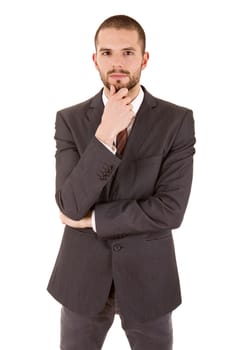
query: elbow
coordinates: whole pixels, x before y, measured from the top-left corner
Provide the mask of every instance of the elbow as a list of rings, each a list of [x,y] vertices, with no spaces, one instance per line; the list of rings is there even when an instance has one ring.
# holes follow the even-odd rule
[[[171,229],[176,229],[180,227],[183,221],[183,215],[176,214],[172,219],[171,217],[171,224],[170,222]]]
[[[181,207],[178,208],[177,207],[175,211],[174,209],[170,216],[170,221],[171,229],[176,229],[180,227],[183,221],[184,216],[185,212],[185,208]]]
[[[85,213],[82,213],[82,211],[77,209],[76,203],[73,202],[75,201],[69,201],[65,199],[62,195],[61,191],[57,191],[55,195],[55,199],[58,206],[61,212],[68,217],[73,220],[81,220],[84,216]]]
[[[166,228],[171,229],[176,229],[180,227],[182,223],[184,214],[184,209],[177,200],[173,200],[175,199],[171,197],[160,197],[159,200],[160,205],[159,208],[160,209],[158,218],[159,217],[161,221],[161,222]]]
[[[165,217],[164,218],[164,222],[166,222],[169,229],[176,229],[180,227],[182,223],[184,215],[184,213],[181,209],[167,208]]]

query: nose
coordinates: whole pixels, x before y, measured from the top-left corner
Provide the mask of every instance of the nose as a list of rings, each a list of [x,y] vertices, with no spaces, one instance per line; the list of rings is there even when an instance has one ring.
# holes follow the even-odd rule
[[[112,63],[112,65],[113,69],[122,68],[123,66],[123,60],[122,62],[123,58],[120,56],[122,55],[116,54],[111,58],[113,58]]]
[[[114,64],[112,65],[113,69],[121,68],[124,66],[120,63],[116,63],[118,64]]]

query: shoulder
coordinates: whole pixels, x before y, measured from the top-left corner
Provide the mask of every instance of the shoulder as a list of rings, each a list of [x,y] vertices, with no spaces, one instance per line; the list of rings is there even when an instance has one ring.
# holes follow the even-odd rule
[[[66,119],[72,118],[74,116],[81,116],[85,114],[89,108],[95,107],[96,106],[101,103],[102,95],[102,89],[100,92],[88,99],[77,104],[72,105],[68,107],[63,108],[57,111],[57,115],[60,115]]]
[[[157,98],[156,99],[160,108],[165,110],[170,111],[174,113],[185,114],[189,112],[192,112],[192,109],[189,108],[181,105],[176,104],[172,102]]]
[[[193,113],[192,109],[189,108],[175,103],[167,100],[156,97],[150,93],[144,88],[145,99],[158,110],[162,113],[165,113],[165,115],[178,115],[193,114]]]
[[[57,113],[63,116],[69,117],[67,116],[69,116],[77,113],[78,112],[84,111],[88,109],[90,105],[93,98],[90,98],[77,104],[60,109]]]
[[[146,103],[152,107],[151,111],[153,116],[156,121],[157,127],[160,126],[161,130],[164,130],[171,135],[176,135],[179,131],[183,134],[193,135],[190,137],[193,137],[195,126],[194,128],[194,123],[193,112],[190,108],[154,96],[145,90],[145,99]]]

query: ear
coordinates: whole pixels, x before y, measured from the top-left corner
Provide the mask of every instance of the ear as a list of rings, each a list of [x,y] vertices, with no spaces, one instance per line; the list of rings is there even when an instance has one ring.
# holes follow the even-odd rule
[[[149,60],[149,53],[147,52],[145,52],[143,56],[142,65],[142,69],[146,68],[148,60]]]
[[[92,58],[93,61],[97,70],[99,70],[98,66],[97,61],[96,53],[93,53]]]

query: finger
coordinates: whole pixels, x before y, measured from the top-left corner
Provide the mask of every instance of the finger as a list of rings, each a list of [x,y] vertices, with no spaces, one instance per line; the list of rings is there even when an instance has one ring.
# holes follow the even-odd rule
[[[110,85],[110,97],[114,95],[115,94],[116,90],[114,85]]]
[[[123,97],[123,103],[126,105],[131,107],[132,109],[131,101],[133,100],[129,97],[125,97],[124,99]]]
[[[60,213],[60,219],[63,224],[65,223],[65,215],[62,213]]]
[[[133,105],[132,104],[128,104],[128,106],[129,106],[131,111],[133,112]]]
[[[126,97],[128,94],[128,89],[126,88],[122,88],[114,95],[121,99]]]

